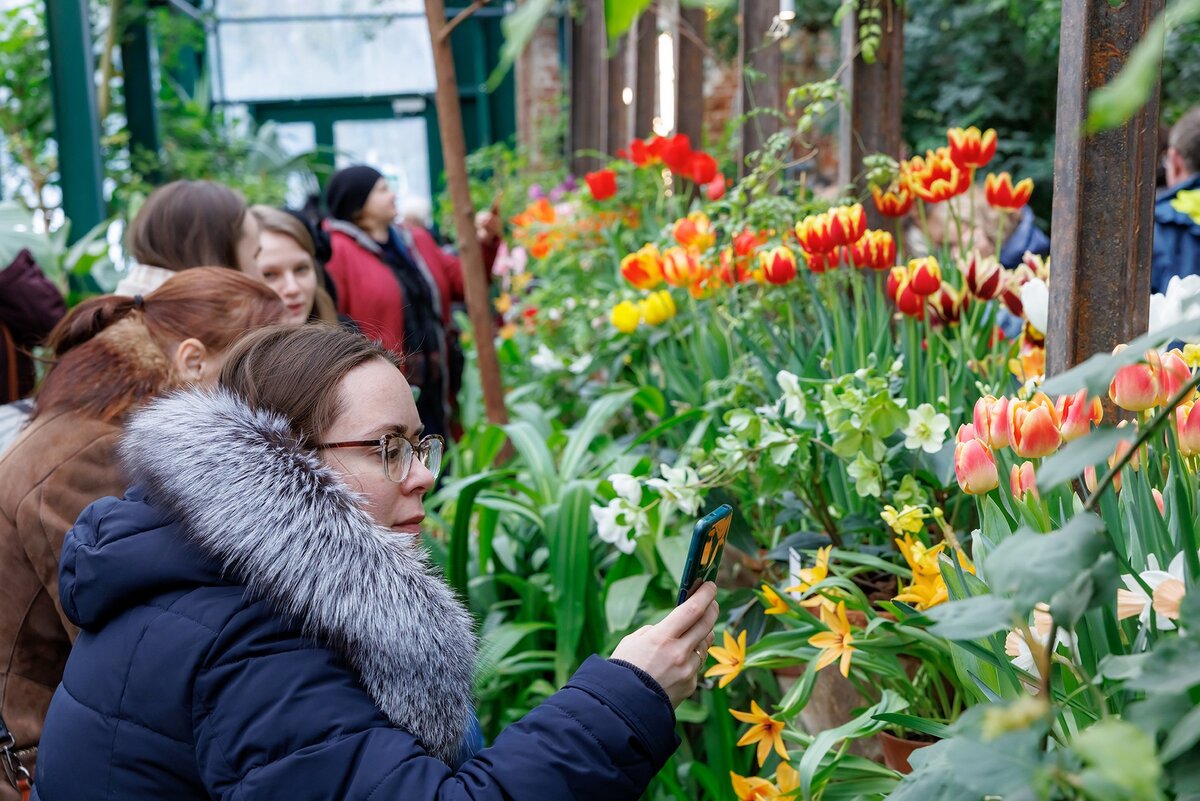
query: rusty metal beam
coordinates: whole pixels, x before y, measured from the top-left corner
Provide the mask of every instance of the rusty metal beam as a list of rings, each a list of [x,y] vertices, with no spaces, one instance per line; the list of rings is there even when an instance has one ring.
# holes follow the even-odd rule
[[[1063,4],[1058,93],[1051,244],[1051,269],[1047,366],[1049,375],[1060,372],[1098,352],[1104,352],[1145,332],[1148,320],[1155,170],[1158,148],[1159,87],[1157,80],[1148,103],[1125,126],[1089,137],[1081,136],[1089,93],[1112,79],[1126,62],[1131,51],[1163,6],[1163,0],[1128,0],[1116,8],[1107,0],[1075,0]]]
[[[607,122],[607,143],[606,152],[614,156],[618,149],[627,147],[632,134],[632,106],[625,103],[624,96],[625,89],[633,84],[631,59],[633,47],[631,34],[626,34],[613,43],[609,53],[607,99],[609,114]]]
[[[838,181],[840,185],[855,184],[861,193],[866,191],[863,163],[864,155],[880,152],[899,158],[901,154],[901,117],[903,101],[904,12],[895,0],[875,0],[875,5],[882,13],[882,35],[873,63],[867,63],[860,53],[855,55],[843,73],[842,82],[846,98],[839,120],[839,162]],[[859,38],[858,19],[851,12],[843,19],[841,45],[844,61],[857,51]],[[871,227],[881,227],[886,223],[871,204],[866,204]]]
[[[737,107],[739,115],[744,115],[756,109],[783,107],[780,81],[781,57],[780,41],[766,35],[780,11],[780,0],[741,0],[741,27],[739,39],[739,68],[742,76]],[[758,148],[773,134],[780,130],[781,122],[775,115],[759,114],[746,119],[742,127],[741,147],[739,153],[739,166],[744,167],[745,156]]]
[[[642,14],[636,25],[636,74],[634,90],[633,122],[634,136],[641,138],[649,136],[652,131],[657,99],[658,40],[657,11],[652,5],[651,8]]]
[[[704,69],[706,22],[704,9],[687,7],[679,10],[678,63],[676,74],[676,86],[677,132],[688,135],[693,147],[699,150],[703,145],[704,90]]]
[[[604,8],[604,0],[581,0],[579,16],[572,20],[571,31],[569,121],[569,148],[571,168],[577,176],[601,168],[603,160],[586,152],[591,151],[605,152],[608,142],[608,70],[606,60],[606,34]]]

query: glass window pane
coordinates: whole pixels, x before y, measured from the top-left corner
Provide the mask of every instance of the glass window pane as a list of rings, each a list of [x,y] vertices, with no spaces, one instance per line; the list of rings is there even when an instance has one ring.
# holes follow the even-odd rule
[[[380,16],[395,13],[419,14],[424,18],[424,0],[292,0],[282,5],[276,0],[214,0],[214,9],[218,19],[242,17],[319,16],[354,15],[365,14]]]
[[[336,161],[338,169],[355,164],[367,164],[376,168],[387,177],[397,194],[397,204],[401,209],[407,198],[431,200],[429,177],[428,140],[425,120],[421,118],[403,118],[391,120],[340,121],[334,124],[335,146],[338,152]]]
[[[264,22],[222,22],[217,26],[219,99],[225,102],[265,101],[311,97],[332,97],[432,93],[436,85],[427,23],[423,17],[339,20]]]

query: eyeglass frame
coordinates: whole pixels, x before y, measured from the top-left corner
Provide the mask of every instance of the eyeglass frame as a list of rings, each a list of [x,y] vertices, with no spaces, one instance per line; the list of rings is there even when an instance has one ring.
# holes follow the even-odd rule
[[[439,435],[425,435],[414,445],[412,441],[401,434],[394,432],[387,432],[375,440],[360,440],[331,443],[319,443],[312,446],[317,450],[357,447],[380,447],[385,478],[395,484],[403,484],[410,475],[414,458],[420,456],[423,451],[422,463],[428,470],[428,466],[424,460],[428,458],[428,448],[431,443],[437,442],[441,449],[443,458],[445,453],[445,439]],[[410,453],[403,476],[396,480],[392,479],[388,468],[387,441],[393,438],[397,439],[409,445]],[[438,472],[434,474],[435,478],[441,473],[441,460],[439,459]]]

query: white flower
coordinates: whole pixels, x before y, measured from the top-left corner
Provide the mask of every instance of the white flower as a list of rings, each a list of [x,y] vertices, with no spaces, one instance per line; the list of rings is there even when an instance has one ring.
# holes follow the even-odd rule
[[[791,418],[797,424],[803,423],[807,412],[805,396],[799,382],[798,376],[787,371],[779,371],[775,377],[782,391],[782,398],[784,406],[784,414]]]
[[[624,521],[625,513],[619,498],[604,506],[591,505],[591,514],[597,525],[599,538],[612,544],[625,554],[632,553],[637,546],[633,535],[633,526]]]
[[[754,421],[756,419],[754,415],[748,411],[740,409],[732,412],[728,419],[728,425],[732,433],[739,434],[746,432]]]
[[[740,468],[746,464],[746,457],[744,445],[740,440],[732,436],[719,436],[715,443],[715,447],[711,455],[714,461],[725,469],[732,471]]]
[[[941,450],[945,442],[950,423],[948,416],[937,412],[931,404],[923,403],[914,410],[908,410],[908,424],[902,431],[906,438],[904,446],[910,450],[922,449],[929,453],[936,453]]]
[[[593,360],[591,355],[585,354],[571,363],[568,368],[571,373],[577,375],[584,373],[590,366]]]
[[[688,466],[673,468],[663,463],[660,467],[661,478],[654,478],[647,481],[647,485],[658,492],[662,498],[670,502],[687,514],[694,514],[702,504],[700,494],[696,486],[701,482],[695,470]]]
[[[1147,594],[1135,578],[1127,574],[1121,577],[1126,589],[1119,589],[1117,595],[1117,609],[1119,620],[1137,615],[1141,627],[1149,626],[1153,597]],[[1148,569],[1139,573],[1140,578],[1153,592],[1163,583],[1171,579],[1184,582],[1184,569],[1183,554],[1179,553],[1173,558],[1166,571],[1161,570],[1155,555],[1149,554],[1146,558]],[[1173,630],[1176,626],[1165,614],[1155,614],[1157,630]]]
[[[1200,318],[1200,275],[1191,275],[1186,277],[1175,276],[1170,279],[1165,294],[1153,294],[1150,299],[1149,332],[1154,333],[1183,321]]]
[[[1032,327],[1043,333],[1047,331],[1049,297],[1047,284],[1042,280],[1034,277],[1020,287],[1020,297],[1025,317]]]
[[[569,297],[564,300],[564,308],[568,311],[573,311],[577,307],[578,303],[576,299],[572,297]]]
[[[612,474],[608,478],[619,498],[623,499],[632,505],[640,505],[641,501],[642,493],[641,483],[634,477],[628,474]]]
[[[563,369],[565,365],[565,361],[544,344],[539,344],[537,352],[530,359],[530,363],[533,367],[542,372],[554,372]]]
[[[547,311],[547,316],[549,320],[556,322],[562,320],[562,312],[556,308],[552,308]]]
[[[1037,677],[1041,677],[1035,656],[1029,644],[1020,629],[1008,632],[1005,642],[1005,650],[1013,665]],[[1033,612],[1033,624],[1029,629],[1040,651],[1046,647],[1049,641],[1052,618],[1049,608],[1045,603],[1038,603]],[[1057,630],[1054,648],[1064,645],[1072,645],[1075,639],[1073,634],[1069,637],[1060,626]],[[1030,687],[1031,691],[1038,689]]]
[[[847,475],[855,481],[855,489],[862,496],[880,497],[882,493],[882,471],[879,464],[867,458],[861,451],[846,468]]]
[[[779,467],[787,466],[798,448],[798,444],[795,439],[773,426],[763,425],[763,433],[759,442],[760,446],[767,449],[769,457],[774,464]]]

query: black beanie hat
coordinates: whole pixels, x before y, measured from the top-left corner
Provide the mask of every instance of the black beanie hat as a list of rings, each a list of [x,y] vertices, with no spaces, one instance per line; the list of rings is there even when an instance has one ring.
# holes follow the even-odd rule
[[[354,218],[363,208],[370,193],[383,174],[371,167],[363,165],[357,165],[337,171],[330,180],[326,190],[327,207],[331,216],[337,219],[354,223]]]

